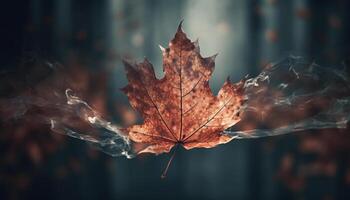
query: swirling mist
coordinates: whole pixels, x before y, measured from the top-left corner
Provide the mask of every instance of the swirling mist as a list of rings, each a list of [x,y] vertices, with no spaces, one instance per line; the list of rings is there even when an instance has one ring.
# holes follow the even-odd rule
[[[237,139],[255,138],[285,134],[311,129],[346,128],[350,118],[350,83],[347,72],[343,69],[323,67],[313,62],[309,62],[301,58],[291,56],[278,62],[270,64],[255,77],[251,78],[245,78],[244,85],[245,104],[242,111],[242,120],[234,126],[223,132]],[[64,72],[60,65],[48,63],[41,64],[41,69],[44,69],[46,75],[34,79],[41,79],[34,84],[22,83],[23,88],[16,85],[10,89],[10,95],[0,97],[1,123],[7,123],[22,118],[26,118],[30,121],[38,121],[50,128],[52,132],[70,136],[85,141],[89,144],[112,156],[124,156],[132,159],[137,153],[137,149],[124,132],[122,127],[107,120],[83,99],[74,94],[79,87],[71,88],[75,80],[66,76],[70,72]]]
[[[299,57],[292,56],[269,65],[256,77],[247,79],[244,86],[246,99],[246,104],[243,113],[243,118],[241,122],[235,126],[224,132],[239,139],[264,137],[284,134],[312,129],[339,128],[346,128],[350,118],[350,82],[345,67],[342,69],[324,67]]]

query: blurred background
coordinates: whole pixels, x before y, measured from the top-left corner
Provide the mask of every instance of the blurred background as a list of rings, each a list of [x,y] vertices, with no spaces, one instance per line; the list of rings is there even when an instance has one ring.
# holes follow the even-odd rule
[[[121,57],[131,58],[140,61],[146,56],[153,64],[158,77],[162,76],[161,54],[158,45],[166,46],[173,36],[180,21],[184,19],[184,30],[192,40],[199,39],[202,55],[209,56],[218,53],[215,71],[210,85],[215,94],[229,75],[233,81],[238,81],[248,74],[255,76],[268,64],[291,55],[303,56],[325,66],[348,66],[350,53],[350,2],[345,0],[324,1],[320,0],[296,0],[292,1],[272,0],[221,0],[172,0],[168,1],[156,0],[141,1],[113,0],[96,1],[88,0],[29,0],[3,2],[1,8],[1,42],[0,67],[2,73],[16,69],[21,71],[24,76],[10,77],[20,80],[35,72],[35,66],[41,62],[61,63],[84,99],[104,116],[116,123],[124,125],[132,124],[139,120],[138,115],[130,107],[126,97],[119,89],[127,84]],[[114,158],[92,148],[81,141],[51,133],[48,126],[20,119],[9,123],[0,123],[0,199],[32,199],[36,198],[55,199],[185,199],[197,198],[206,199],[350,199],[350,139],[348,129],[299,132],[282,136],[249,140],[238,140],[212,149],[180,150],[177,154],[166,179],[159,178],[170,155],[151,156],[145,155],[129,160],[123,157]],[[0,91],[3,96],[10,96],[13,91]]]

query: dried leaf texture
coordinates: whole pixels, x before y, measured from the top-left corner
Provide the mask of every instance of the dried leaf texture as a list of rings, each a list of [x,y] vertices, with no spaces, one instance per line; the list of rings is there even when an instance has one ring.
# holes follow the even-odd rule
[[[209,86],[209,80],[214,69],[216,55],[211,57],[204,58],[200,55],[198,42],[191,42],[183,31],[180,23],[174,38],[169,42],[169,48],[161,48],[163,55],[163,65],[164,77],[160,79],[156,78],[152,64],[146,58],[142,63],[136,64],[124,61],[126,69],[129,83],[123,90],[128,97],[132,107],[140,113],[144,120],[143,124],[130,126],[126,130],[130,139],[140,146],[145,147],[137,153],[153,153],[157,154],[170,151],[173,146],[180,143],[185,149],[200,148],[210,148],[220,144],[229,142],[234,137],[223,134],[223,131],[237,123],[240,119],[240,113],[243,102],[243,92],[242,90],[243,82],[232,84],[228,78],[218,93],[217,96],[213,95]]]

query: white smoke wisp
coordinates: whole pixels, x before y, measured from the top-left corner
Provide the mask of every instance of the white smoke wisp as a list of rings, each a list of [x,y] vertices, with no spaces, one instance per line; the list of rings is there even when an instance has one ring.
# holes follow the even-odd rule
[[[65,135],[85,141],[89,144],[112,156],[124,156],[131,159],[135,154],[132,147],[132,144],[120,127],[106,120],[91,106],[85,101],[74,95],[72,90],[67,88],[79,84],[79,80],[86,87],[86,82],[94,82],[94,79],[88,79],[91,75],[87,69],[75,68],[72,70],[66,69],[56,64],[52,64],[48,62],[43,63],[41,61],[31,63],[31,65],[25,65],[17,71],[1,74],[0,89],[0,123],[11,125],[19,123],[37,124],[44,130],[50,128],[53,132]],[[90,95],[86,90],[84,95]],[[99,96],[99,98],[104,98],[104,96]],[[22,70],[30,70],[29,72]],[[20,124],[14,126],[22,126]]]
[[[71,137],[86,141],[99,149],[104,152],[112,156],[126,156],[127,158],[131,158],[134,156],[132,152],[130,141],[126,135],[122,132],[122,128],[109,122],[105,120],[94,110],[84,101],[77,97],[72,94],[73,90],[67,89],[65,93],[67,98],[67,104],[80,118],[86,122],[93,128],[98,130],[98,134],[96,136],[92,136],[95,134],[87,132],[81,133],[74,130],[67,125],[59,119],[54,118],[50,119],[51,126],[51,130],[57,133],[67,135]]]
[[[227,130],[223,132],[238,139],[255,138],[280,135],[299,131],[335,128],[346,128],[350,118],[350,82],[347,72],[343,69],[339,69],[323,67],[313,62],[309,62],[299,57],[291,56],[286,59],[270,65],[257,76],[246,80],[244,88],[246,97],[246,105],[242,112],[243,118],[241,122]]]

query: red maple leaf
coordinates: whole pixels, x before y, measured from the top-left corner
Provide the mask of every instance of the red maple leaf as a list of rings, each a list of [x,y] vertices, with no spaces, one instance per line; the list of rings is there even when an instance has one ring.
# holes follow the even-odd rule
[[[134,64],[124,61],[126,69],[129,83],[123,90],[128,97],[132,107],[140,113],[144,120],[143,124],[130,126],[126,130],[129,137],[136,145],[137,153],[152,153],[157,154],[168,152],[175,146],[182,145],[185,149],[200,148],[209,148],[232,141],[233,137],[228,135],[223,134],[223,131],[240,121],[240,113],[243,102],[243,82],[232,84],[228,78],[216,96],[212,94],[209,84],[209,80],[214,69],[216,55],[210,57],[204,58],[200,55],[198,43],[190,41],[182,30],[180,23],[174,38],[170,41],[169,48],[161,48],[163,55],[163,65],[164,77],[160,79],[156,78],[152,64],[146,58],[142,63]]]

